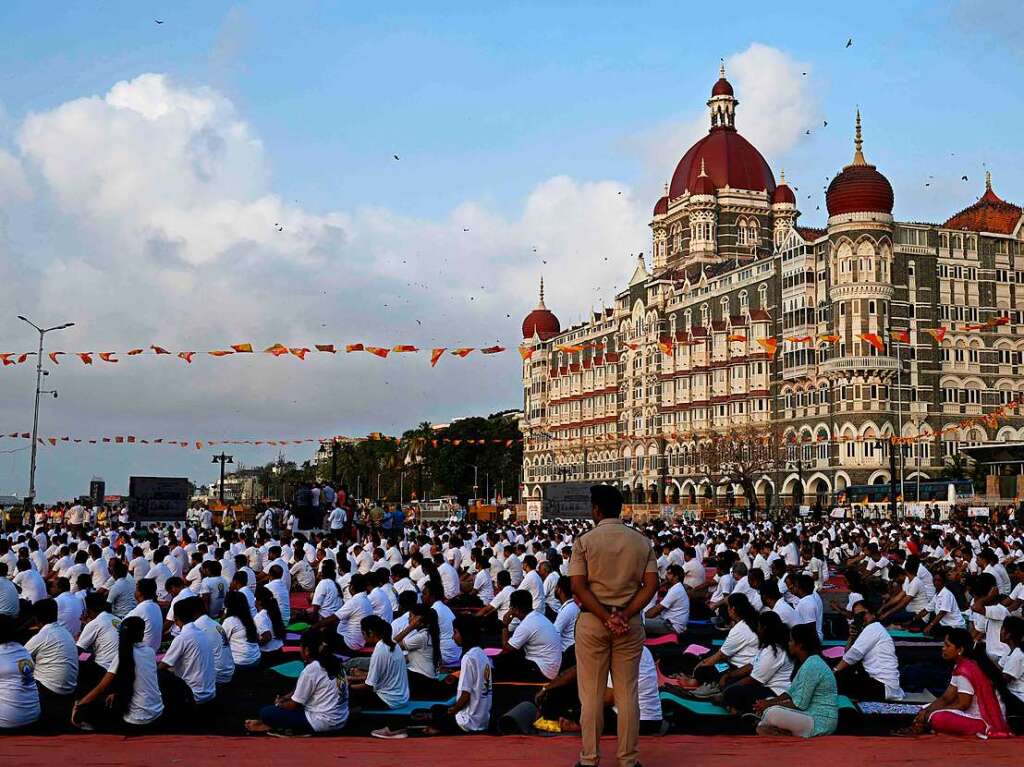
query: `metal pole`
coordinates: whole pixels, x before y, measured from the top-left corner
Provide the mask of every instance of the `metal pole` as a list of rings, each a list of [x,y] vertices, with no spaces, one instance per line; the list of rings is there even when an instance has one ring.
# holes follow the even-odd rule
[[[37,380],[35,390],[33,425],[31,444],[30,477],[29,496],[33,504],[36,496],[35,481],[37,462],[38,428],[42,372],[42,365],[43,345],[45,330],[37,328],[39,335],[39,340],[37,362]]]
[[[225,455],[223,454],[217,457],[220,463],[220,476],[219,499],[222,505],[224,502],[224,492],[225,470]]]
[[[902,436],[903,415],[902,408],[902,363],[899,343],[894,343],[896,348],[897,360],[898,414],[898,427],[899,431],[896,445],[899,449],[900,496],[905,504],[905,490],[904,486],[905,474],[905,464],[903,452],[903,447],[901,442]]]

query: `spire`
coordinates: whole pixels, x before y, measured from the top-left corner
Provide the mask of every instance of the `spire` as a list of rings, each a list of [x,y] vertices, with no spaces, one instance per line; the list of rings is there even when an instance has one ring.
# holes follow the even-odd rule
[[[538,309],[546,309],[544,298],[544,280],[542,276],[540,279],[539,300]]]
[[[784,169],[782,169],[780,173],[780,184],[786,184],[785,173]]]
[[[724,58],[720,60],[720,78],[724,79],[726,75],[724,63]]]
[[[699,177],[707,177],[704,158],[702,156],[701,161],[701,169],[699,175]]]
[[[985,178],[985,188],[986,192],[992,192],[992,185],[991,172],[986,169]]]
[[[867,164],[862,151],[863,144],[860,112],[858,107],[856,112],[855,131],[855,153],[852,165],[865,165]]]

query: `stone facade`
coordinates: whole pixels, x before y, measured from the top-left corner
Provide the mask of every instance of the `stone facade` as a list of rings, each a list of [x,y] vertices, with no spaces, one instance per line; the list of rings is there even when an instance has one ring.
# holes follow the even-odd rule
[[[616,483],[630,500],[652,502],[692,501],[711,492],[704,451],[714,435],[761,432],[780,456],[756,481],[758,495],[828,503],[850,486],[889,484],[892,464],[904,484],[938,477],[944,461],[962,444],[1024,438],[1024,420],[1014,414],[989,424],[972,421],[1024,395],[1024,335],[1019,331],[1024,310],[1024,234],[1021,209],[996,197],[989,178],[980,201],[941,224],[894,221],[889,181],[864,160],[858,115],[855,157],[829,186],[827,229],[801,228],[794,195],[734,128],[736,101],[723,73],[708,103],[713,124],[708,136],[685,155],[652,218],[652,264],[640,256],[627,289],[585,323],[563,330],[540,301],[551,327],[545,333],[524,322],[524,472],[524,495],[538,498],[550,482],[588,481]],[[890,440],[898,435],[920,438],[898,449]],[[741,494],[741,487],[725,484],[712,492]],[[778,339],[774,356],[758,339]],[[945,329],[941,343],[926,330]],[[992,326],[995,317],[1008,317],[1009,323]],[[889,454],[902,449],[903,461]]]

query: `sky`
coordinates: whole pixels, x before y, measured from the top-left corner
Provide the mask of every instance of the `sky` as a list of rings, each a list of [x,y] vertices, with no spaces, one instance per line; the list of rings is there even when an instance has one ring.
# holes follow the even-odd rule
[[[89,438],[122,434],[192,440],[275,439],[399,432],[415,424],[518,407],[522,400],[517,345],[522,318],[535,305],[538,279],[545,277],[547,303],[567,326],[612,297],[628,281],[638,252],[649,251],[649,211],[685,150],[707,130],[706,100],[722,59],[739,101],[736,126],[796,188],[804,226],[825,224],[823,188],[852,156],[853,112],[863,112],[866,157],[891,179],[900,220],[941,221],[979,197],[986,168],[1003,199],[1024,202],[1021,83],[1024,65],[1018,6],[1009,0],[836,4],[533,3],[290,3],[5,1],[0,13],[0,351],[26,351],[37,341],[18,313],[48,326],[74,320],[75,327],[47,337],[47,349],[103,351],[160,345],[180,349],[356,342],[450,347],[504,344],[511,354],[444,360],[433,370],[423,356],[381,360],[365,355],[199,358],[192,364],[149,356],[89,367],[65,358],[45,380],[60,396],[42,403],[40,434]],[[110,492],[126,492],[130,475],[170,475],[212,480],[211,450],[101,446],[40,447],[37,495],[46,502],[86,492],[90,477],[103,476]],[[0,433],[30,430],[35,370],[27,365],[0,369]],[[26,494],[29,459],[25,442],[0,438],[0,494]],[[232,448],[236,462],[252,465],[274,459],[278,448]],[[286,452],[300,462],[314,451],[305,445]]]

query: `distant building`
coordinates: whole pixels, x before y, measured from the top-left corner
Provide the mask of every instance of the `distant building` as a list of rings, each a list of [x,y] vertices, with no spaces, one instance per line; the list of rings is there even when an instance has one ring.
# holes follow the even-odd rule
[[[735,128],[737,100],[723,70],[710,95],[710,131],[684,154],[652,213],[652,263],[640,256],[628,285],[609,306],[567,330],[545,304],[542,284],[539,304],[524,320],[524,486],[527,497],[541,497],[549,483],[577,480],[614,482],[629,500],[653,502],[692,500],[712,493],[740,495],[739,486],[710,488],[703,456],[712,438],[742,428],[777,434],[782,459],[756,481],[757,494],[825,504],[852,487],[889,484],[891,437],[919,438],[904,445],[901,472],[906,482],[938,477],[945,459],[964,445],[1024,438],[1024,421],[1015,412],[996,419],[992,412],[1024,395],[1024,295],[1024,232],[1021,207],[1000,199],[987,175],[980,200],[941,223],[896,222],[892,186],[865,157],[858,112],[852,161],[833,178],[826,193],[827,225],[822,230],[800,226],[796,193]]]

